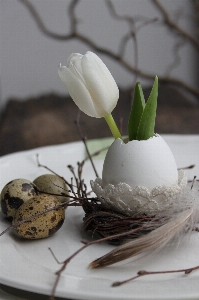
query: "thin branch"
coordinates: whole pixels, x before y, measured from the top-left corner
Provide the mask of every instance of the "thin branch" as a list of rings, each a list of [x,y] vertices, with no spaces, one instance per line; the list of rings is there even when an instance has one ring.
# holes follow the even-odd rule
[[[138,46],[137,35],[140,29],[144,27],[157,21],[158,20],[157,18],[149,19],[145,17],[142,17],[143,21],[140,25],[137,25],[137,17],[133,17],[128,15],[121,15],[117,13],[115,7],[112,2],[111,0],[106,0],[105,2],[108,8],[110,15],[115,19],[121,21],[125,21],[129,26],[129,32],[122,37],[121,39],[118,53],[123,59],[125,52],[126,48],[129,41],[131,39],[133,40],[134,50],[134,61],[135,77],[134,81],[132,85],[134,87],[136,82],[139,75],[138,64],[139,59],[138,55],[139,51],[138,50]],[[134,91],[132,90],[132,96],[133,98],[133,93]]]
[[[131,234],[136,232],[137,231],[138,231],[145,227],[144,226],[139,228],[129,230],[128,232],[124,232],[105,237],[95,240],[88,242],[82,242],[85,244],[81,247],[75,252],[65,260],[62,262],[62,266],[56,273],[57,276],[53,286],[52,292],[50,298],[50,300],[54,300],[55,298],[55,293],[60,279],[61,275],[66,268],[67,266],[73,258],[77,256],[77,255],[88,247],[93,245],[96,244],[101,243],[105,241],[111,240],[111,239],[119,237],[124,236],[127,234]]]
[[[68,15],[70,19],[71,33],[72,35],[76,33],[78,24],[78,21],[75,14],[75,9],[77,5],[80,1],[81,0],[72,0],[70,5],[69,6],[68,11]]]
[[[86,139],[81,130],[81,128],[79,124],[79,118],[77,118],[75,122],[75,123],[77,127],[78,132],[84,144],[88,157],[91,163],[93,169],[96,176],[96,177],[100,177],[99,176],[94,163],[91,155],[88,149],[87,142],[86,144]]]
[[[117,287],[132,281],[139,278],[140,277],[148,275],[155,275],[166,274],[179,273],[183,273],[187,275],[194,271],[199,269],[199,266],[194,267],[185,269],[174,270],[160,271],[148,271],[142,270],[138,271],[137,275],[133,277],[123,281],[114,282],[112,285],[112,287]]]
[[[25,5],[29,12],[33,18],[39,29],[44,35],[50,38],[62,41],[70,40],[74,35],[72,32],[68,34],[64,35],[56,33],[48,29],[45,25],[40,16],[38,12],[31,2],[28,0],[17,0],[19,1],[24,5]]]
[[[180,57],[179,51],[181,50],[182,46],[186,45],[185,44],[185,40],[183,39],[181,40],[174,45],[173,50],[173,62],[169,65],[168,66],[166,69],[165,74],[166,76],[170,76],[171,72],[179,66],[182,60],[181,59],[181,55]]]
[[[188,32],[185,30],[175,22],[172,20],[167,10],[166,9],[159,0],[151,0],[154,4],[161,14],[163,18],[164,24],[170,29],[187,40],[198,50],[199,50],[199,43],[198,39],[193,36]]]

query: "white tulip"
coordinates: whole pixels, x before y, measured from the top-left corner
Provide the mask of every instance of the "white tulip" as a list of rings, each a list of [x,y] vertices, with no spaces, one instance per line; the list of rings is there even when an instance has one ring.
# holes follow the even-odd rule
[[[88,51],[84,56],[78,53],[71,54],[67,61],[67,66],[60,66],[58,72],[61,79],[65,85],[69,93],[76,104],[84,113],[92,117],[100,118],[105,117],[110,114],[115,107],[117,103],[119,96],[119,91],[116,83],[110,72],[106,66],[98,56],[92,52]]]

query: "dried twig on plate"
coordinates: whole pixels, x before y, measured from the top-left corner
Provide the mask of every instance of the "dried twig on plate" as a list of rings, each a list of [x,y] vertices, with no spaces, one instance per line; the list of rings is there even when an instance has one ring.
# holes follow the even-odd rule
[[[151,271],[141,270],[137,272],[137,275],[128,279],[123,281],[115,282],[112,285],[112,287],[117,287],[132,281],[140,277],[148,275],[156,275],[176,273],[183,273],[187,275],[194,271],[199,269],[199,266],[195,266],[197,267],[194,267],[186,269],[173,270],[159,271]]]

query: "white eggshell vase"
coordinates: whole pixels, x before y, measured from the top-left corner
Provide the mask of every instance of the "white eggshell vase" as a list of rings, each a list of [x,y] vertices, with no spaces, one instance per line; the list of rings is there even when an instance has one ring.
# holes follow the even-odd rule
[[[162,213],[166,210],[170,210],[174,211],[175,207],[179,207],[179,196],[182,191],[187,185],[187,180],[183,170],[178,171],[174,157],[169,147],[159,134],[147,140],[135,140],[125,143],[120,139],[115,140],[108,150],[104,163],[102,175],[102,179],[98,178],[94,181],[91,181],[91,186],[93,191],[97,196],[105,207],[112,209],[114,211],[118,211],[127,215],[153,215]]]

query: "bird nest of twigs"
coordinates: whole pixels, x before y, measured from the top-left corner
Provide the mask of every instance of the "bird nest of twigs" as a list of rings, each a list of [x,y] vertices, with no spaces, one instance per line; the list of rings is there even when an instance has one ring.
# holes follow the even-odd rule
[[[157,227],[157,224],[161,225],[162,221],[158,221],[157,218],[144,215],[137,217],[129,216],[119,213],[113,211],[104,207],[101,203],[99,199],[95,198],[88,200],[86,197],[82,203],[82,207],[85,213],[83,220],[83,225],[85,230],[94,233],[98,234],[100,237],[105,238],[110,237],[109,243],[113,244],[118,245],[129,239],[137,238],[153,230],[154,226]]]

